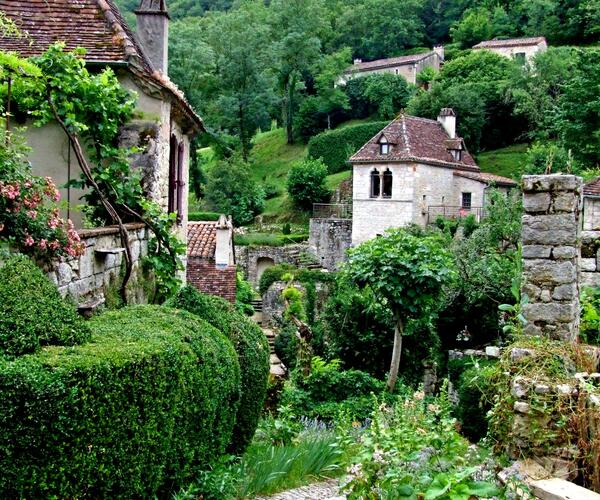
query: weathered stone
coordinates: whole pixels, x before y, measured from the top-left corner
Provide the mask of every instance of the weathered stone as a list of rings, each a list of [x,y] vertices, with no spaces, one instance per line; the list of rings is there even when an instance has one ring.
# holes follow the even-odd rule
[[[526,259],[545,259],[550,257],[553,249],[551,246],[537,245],[527,245],[522,247],[522,257]]]
[[[552,204],[552,209],[556,212],[572,212],[578,209],[579,205],[581,201],[580,197],[576,193],[568,192],[563,192],[555,194]]]
[[[594,288],[600,287],[600,272],[581,272],[580,277],[581,281],[581,285],[584,286]]]
[[[534,284],[530,282],[526,282],[523,284],[522,293],[523,295],[527,295],[530,301],[538,301],[541,295],[542,289]]]
[[[514,411],[518,413],[524,414],[528,414],[530,412],[531,408],[529,404],[525,402],[521,401],[516,401],[514,404]]]
[[[49,280],[56,286],[58,286],[59,283],[57,273],[55,272],[49,272],[48,275]]]
[[[546,289],[543,289],[540,295],[540,300],[545,303],[548,303],[552,301],[552,296],[550,290]]]
[[[549,192],[539,192],[541,193],[532,194],[523,198],[523,208],[525,212],[530,213],[546,212],[549,210],[551,201],[551,196]]]
[[[571,246],[561,246],[553,248],[552,252],[552,256],[554,259],[561,260],[576,258],[578,253],[578,248]]]
[[[580,268],[582,272],[596,272],[597,270],[597,262],[596,258],[582,258],[580,261]]]
[[[495,346],[488,346],[485,348],[485,352],[488,358],[500,358],[501,354],[501,350],[499,347]]]
[[[510,358],[511,362],[517,362],[524,358],[529,356],[533,356],[535,354],[535,350],[526,348],[513,348],[510,352]]]
[[[568,481],[557,478],[553,478],[530,482],[529,487],[533,495],[540,500],[600,500],[600,495]]]
[[[81,279],[86,278],[94,274],[94,256],[92,252],[88,252],[79,258],[79,276]]]
[[[528,282],[531,282],[539,286],[541,284],[556,285],[571,283],[577,280],[576,266],[571,261],[560,261],[556,262],[542,259],[536,259],[534,260],[524,260],[523,265],[523,270]]]
[[[568,396],[573,395],[577,393],[577,388],[574,387],[568,384],[558,384],[556,387],[557,394],[564,396]]]
[[[537,383],[534,388],[534,392],[541,395],[550,393],[551,388],[548,384]]]
[[[577,463],[573,461],[553,456],[545,456],[537,459],[540,464],[551,474],[555,477],[565,480],[574,479],[577,469]]]
[[[529,391],[529,382],[522,377],[516,377],[512,382],[511,390],[511,394],[515,397],[520,399],[525,397]],[[525,411],[521,413],[526,413]]]
[[[574,321],[578,314],[578,311],[573,303],[530,303],[523,305],[522,309],[523,315],[527,320],[527,321],[534,322],[542,321],[548,323],[565,323]]]
[[[567,191],[572,191],[575,193],[580,193],[582,188],[582,179],[574,175],[553,174],[549,175],[531,175],[523,176],[522,180],[523,190],[526,193],[548,192]]]
[[[57,270],[58,282],[59,286],[67,285],[72,281],[73,273],[71,267],[65,262],[61,262],[58,266]]]
[[[552,297],[554,300],[561,301],[570,301],[576,298],[578,293],[578,289],[576,283],[572,283],[561,285],[555,288]]]

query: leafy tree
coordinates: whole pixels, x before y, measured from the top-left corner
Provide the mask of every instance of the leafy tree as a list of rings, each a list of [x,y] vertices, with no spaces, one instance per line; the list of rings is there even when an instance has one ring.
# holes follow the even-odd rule
[[[528,149],[527,153],[526,162],[523,169],[523,174],[530,175],[538,175],[546,173],[579,173],[579,168],[575,161],[571,152],[567,150],[556,142],[536,142]]]
[[[425,321],[435,316],[442,294],[442,287],[452,282],[454,275],[452,256],[441,238],[434,236],[417,236],[404,229],[395,229],[387,232],[385,236],[378,237],[364,243],[350,251],[347,272],[351,281],[362,288],[369,287],[379,300],[384,301],[393,313],[395,323],[394,346],[388,382],[388,390],[393,391],[398,375],[405,324],[410,320]]]
[[[233,157],[227,160],[222,160],[210,170],[208,176],[206,201],[209,209],[232,216],[234,224],[238,226],[250,223],[264,208],[264,192],[251,177],[249,167],[238,157]]]
[[[379,119],[385,119],[390,120],[394,118],[402,108],[406,106],[412,94],[412,89],[403,77],[389,73],[382,73],[365,76],[364,96],[371,106],[376,109],[376,114]]]
[[[337,109],[346,109],[349,107],[347,95],[340,87],[336,85],[337,81],[349,64],[351,52],[348,47],[337,52],[323,57],[320,64],[320,71],[315,80],[315,84],[319,101],[319,107],[321,112],[327,114],[327,128],[331,129],[331,112]]]
[[[327,166],[319,159],[308,159],[303,162],[296,165],[291,169],[288,175],[287,186],[287,190],[295,205],[303,210],[311,210],[314,203],[324,202],[331,194],[324,184],[328,173]]]
[[[453,26],[450,30],[453,42],[459,43],[462,48],[469,48],[484,40],[490,39],[493,34],[493,28],[490,13],[487,9],[481,8],[476,9],[470,9],[466,11],[461,20]]]

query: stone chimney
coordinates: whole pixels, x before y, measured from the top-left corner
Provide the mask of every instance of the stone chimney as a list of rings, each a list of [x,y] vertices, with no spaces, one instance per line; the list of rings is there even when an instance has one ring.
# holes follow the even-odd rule
[[[442,62],[443,61],[445,60],[445,49],[443,45],[433,46],[433,52],[437,54]]]
[[[354,64],[356,65],[362,63],[362,59],[358,58],[355,58],[354,60]]]
[[[166,0],[141,0],[139,7],[135,12],[137,21],[137,36],[147,57],[148,57],[152,65],[153,69],[159,71],[165,75],[168,75],[168,38],[169,16],[166,5]]]
[[[438,117],[437,120],[441,124],[448,134],[451,140],[456,138],[456,116],[454,110],[451,108],[442,108]]]
[[[231,220],[224,215],[221,215],[216,226],[216,239],[215,262],[217,268],[222,269],[226,268],[234,264],[232,257],[233,256],[232,241],[232,236],[233,226]]]

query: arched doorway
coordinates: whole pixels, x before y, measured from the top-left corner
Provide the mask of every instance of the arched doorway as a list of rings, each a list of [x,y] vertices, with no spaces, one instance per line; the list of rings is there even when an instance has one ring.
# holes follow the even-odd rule
[[[256,285],[258,286],[260,282],[261,277],[265,270],[275,265],[275,263],[273,259],[269,257],[260,257],[257,259],[256,270],[257,268],[256,279]]]

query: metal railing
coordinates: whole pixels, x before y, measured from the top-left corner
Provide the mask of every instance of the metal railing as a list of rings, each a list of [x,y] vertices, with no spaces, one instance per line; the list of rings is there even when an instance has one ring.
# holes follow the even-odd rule
[[[476,221],[479,222],[485,217],[485,210],[481,207],[467,207],[457,206],[438,205],[436,206],[428,206],[428,224],[433,224],[439,216],[448,219],[462,219],[472,215],[474,216]]]
[[[352,205],[348,204],[313,204],[313,218],[320,219],[352,219]]]

